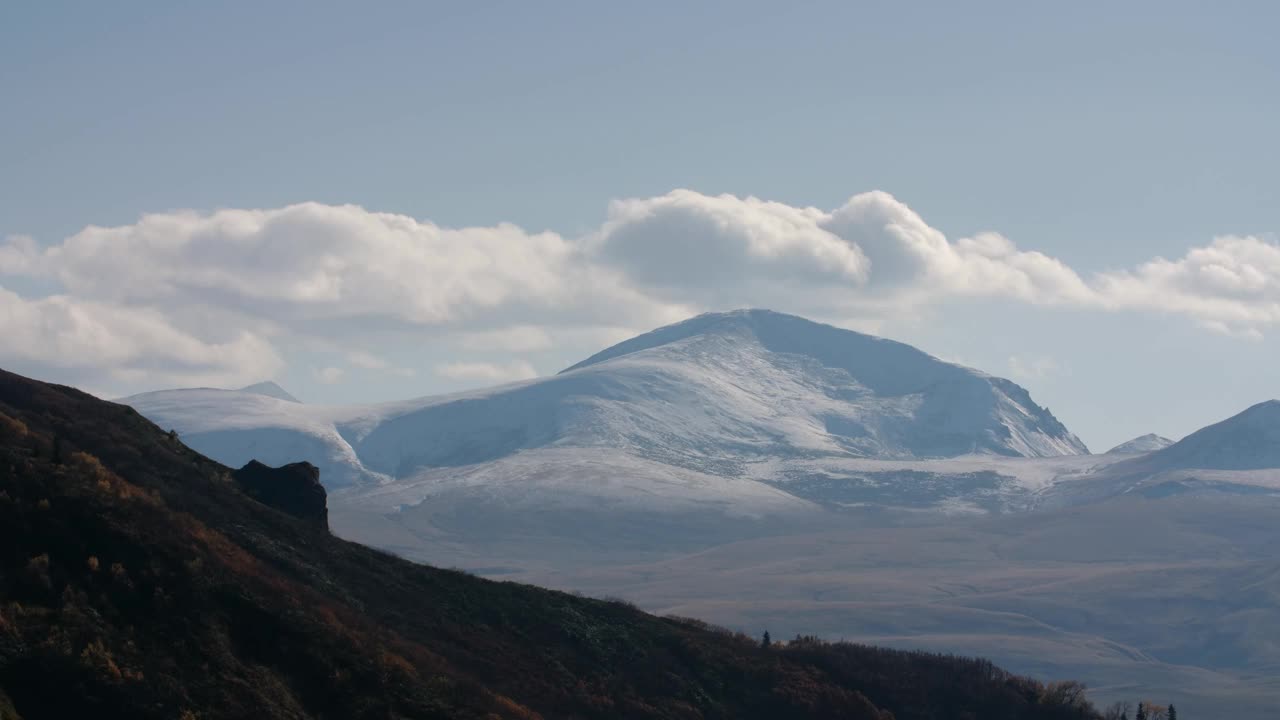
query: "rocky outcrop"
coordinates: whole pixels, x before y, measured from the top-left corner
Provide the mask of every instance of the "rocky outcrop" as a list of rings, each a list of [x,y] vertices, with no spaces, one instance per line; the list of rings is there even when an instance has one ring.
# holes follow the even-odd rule
[[[307,462],[299,462],[273,468],[256,460],[252,460],[243,467],[233,472],[232,477],[245,493],[264,504],[296,517],[328,527],[326,491],[319,481],[319,468]]]

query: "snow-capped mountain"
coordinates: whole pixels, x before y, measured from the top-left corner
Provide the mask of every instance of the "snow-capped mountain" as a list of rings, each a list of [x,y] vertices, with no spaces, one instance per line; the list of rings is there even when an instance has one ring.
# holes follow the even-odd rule
[[[702,315],[625,341],[565,370],[559,377],[591,375],[668,378],[667,386],[678,391],[695,391],[691,397],[670,396],[663,405],[675,408],[695,426],[730,418],[738,426],[720,426],[720,436],[705,437],[707,450],[744,442],[764,455],[828,453],[877,458],[949,457],[972,453],[1038,457],[1088,453],[1088,449],[1047,410],[1034,404],[1026,390],[1009,381],[937,359],[908,345],[762,309]]]
[[[1157,470],[1190,469],[1231,470],[1251,470],[1280,468],[1280,400],[1270,400],[1255,405],[1232,417],[1197,431],[1178,442],[1138,460],[1146,468]]]
[[[1172,445],[1175,441],[1153,433],[1137,437],[1116,446],[1107,451],[1106,455],[1137,454],[1142,454],[1157,451]]]
[[[1272,400],[1255,405],[1232,417],[1201,429],[1161,449],[1134,455],[1113,451],[1097,458],[1105,461],[1073,478],[1059,477],[1041,498],[1049,505],[1075,505],[1123,495],[1139,495],[1144,497],[1250,495],[1280,496],[1280,401]]]
[[[373,406],[334,407],[303,405],[272,382],[235,391],[202,389],[151,392],[124,400],[162,426],[176,428],[190,446],[234,466],[255,458],[270,463],[306,459],[322,467],[322,477],[330,487],[411,478],[424,472],[473,466],[541,449],[619,450],[636,459],[719,477],[737,476],[743,464],[766,459],[832,456],[883,459],[937,458],[969,454],[1039,457],[1086,453],[1085,446],[1022,388],[1012,382],[940,360],[907,345],[768,311],[753,310],[704,315],[627,340],[551,377],[474,392]]]

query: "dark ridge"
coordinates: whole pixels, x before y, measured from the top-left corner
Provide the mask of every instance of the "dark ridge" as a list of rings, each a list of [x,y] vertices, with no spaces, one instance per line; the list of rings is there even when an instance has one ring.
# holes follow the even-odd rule
[[[233,472],[232,476],[247,494],[262,503],[296,517],[316,523],[328,530],[327,497],[326,492],[319,479],[320,472],[317,467],[307,462],[293,463],[276,468],[272,468],[256,460],[252,460],[242,468]]]
[[[1099,718],[1072,683],[1047,685],[1007,673],[981,660],[827,643],[808,638],[772,645],[695,621],[647,615],[630,606],[422,566],[333,537],[315,522],[299,519],[251,498],[225,467],[202,457],[128,408],[0,371],[0,709],[28,720],[89,717],[101,720],[280,718],[768,718],[884,720],[951,718],[1078,720]]]

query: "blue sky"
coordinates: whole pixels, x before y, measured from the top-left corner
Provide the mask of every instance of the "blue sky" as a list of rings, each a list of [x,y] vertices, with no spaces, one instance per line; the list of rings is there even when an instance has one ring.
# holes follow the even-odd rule
[[[0,238],[10,238],[0,266],[10,329],[27,347],[0,353],[5,367],[110,393],[270,374],[307,401],[390,399],[558,370],[609,342],[681,313],[743,305],[775,306],[911,342],[931,352],[1018,380],[1097,450],[1149,430],[1177,436],[1280,393],[1276,371],[1280,271],[1269,263],[1280,224],[1280,54],[1273,37],[1280,13],[1269,3],[983,4],[919,3],[385,3],[46,3],[8,4],[0,16]],[[681,252],[644,233],[729,214],[751,237],[758,209],[705,202],[650,203],[609,231],[611,200],[663,198],[679,187],[713,198],[725,193],[833,213],[855,195],[881,189],[953,243],[989,231],[1058,261],[1092,287],[1089,297],[1046,279],[985,293],[931,265],[909,285],[882,286],[875,278],[886,262],[864,241],[871,280],[821,266],[824,239],[773,256],[752,245],[741,284],[698,288],[695,262],[676,288],[636,275],[637,264],[680,269]],[[306,239],[249,251],[206,228],[159,224],[160,230],[208,241],[170,259],[209,268],[208,276],[176,278],[138,238],[141,215],[284,208],[302,202],[355,206],[445,228],[518,226],[518,237],[478,239],[464,233],[393,264],[421,270],[439,296],[357,290],[359,280],[319,269],[285,299],[223,281],[234,274],[284,286],[298,278],[247,273],[258,262],[294,262]],[[328,233],[329,221],[359,237],[325,246],[348,269],[365,252],[388,256],[405,248],[364,237],[386,225],[318,213],[280,220],[292,232]],[[588,265],[549,263],[541,280],[447,272],[453,263],[499,266],[513,256],[504,249],[542,231],[560,237],[520,263],[585,252]],[[1139,269],[1159,256],[1176,263],[1221,235],[1253,239],[1220,251],[1246,287],[1212,282],[1218,259],[1191,259],[1174,279]],[[101,238],[122,266],[77,247],[45,256],[91,225],[134,229]],[[554,276],[580,273],[591,282],[628,287],[627,297],[552,287]],[[312,301],[324,292],[364,292],[358,315]],[[485,261],[452,254],[449,243],[480,243]],[[1093,279],[1097,274],[1133,273],[1123,292]],[[741,267],[709,251],[697,257],[711,266]],[[657,225],[636,220],[646,213],[676,213]],[[820,276],[816,297],[797,297]]]

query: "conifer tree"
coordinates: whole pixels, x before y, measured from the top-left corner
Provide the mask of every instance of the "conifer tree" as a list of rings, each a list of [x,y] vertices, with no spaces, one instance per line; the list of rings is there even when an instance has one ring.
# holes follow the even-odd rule
[[[1168,707],[1167,712],[1167,720],[1177,720],[1177,714],[1175,706],[1171,703]]]
[[[761,647],[767,649],[771,647],[771,638],[770,633],[766,630],[763,634],[762,638]]]

